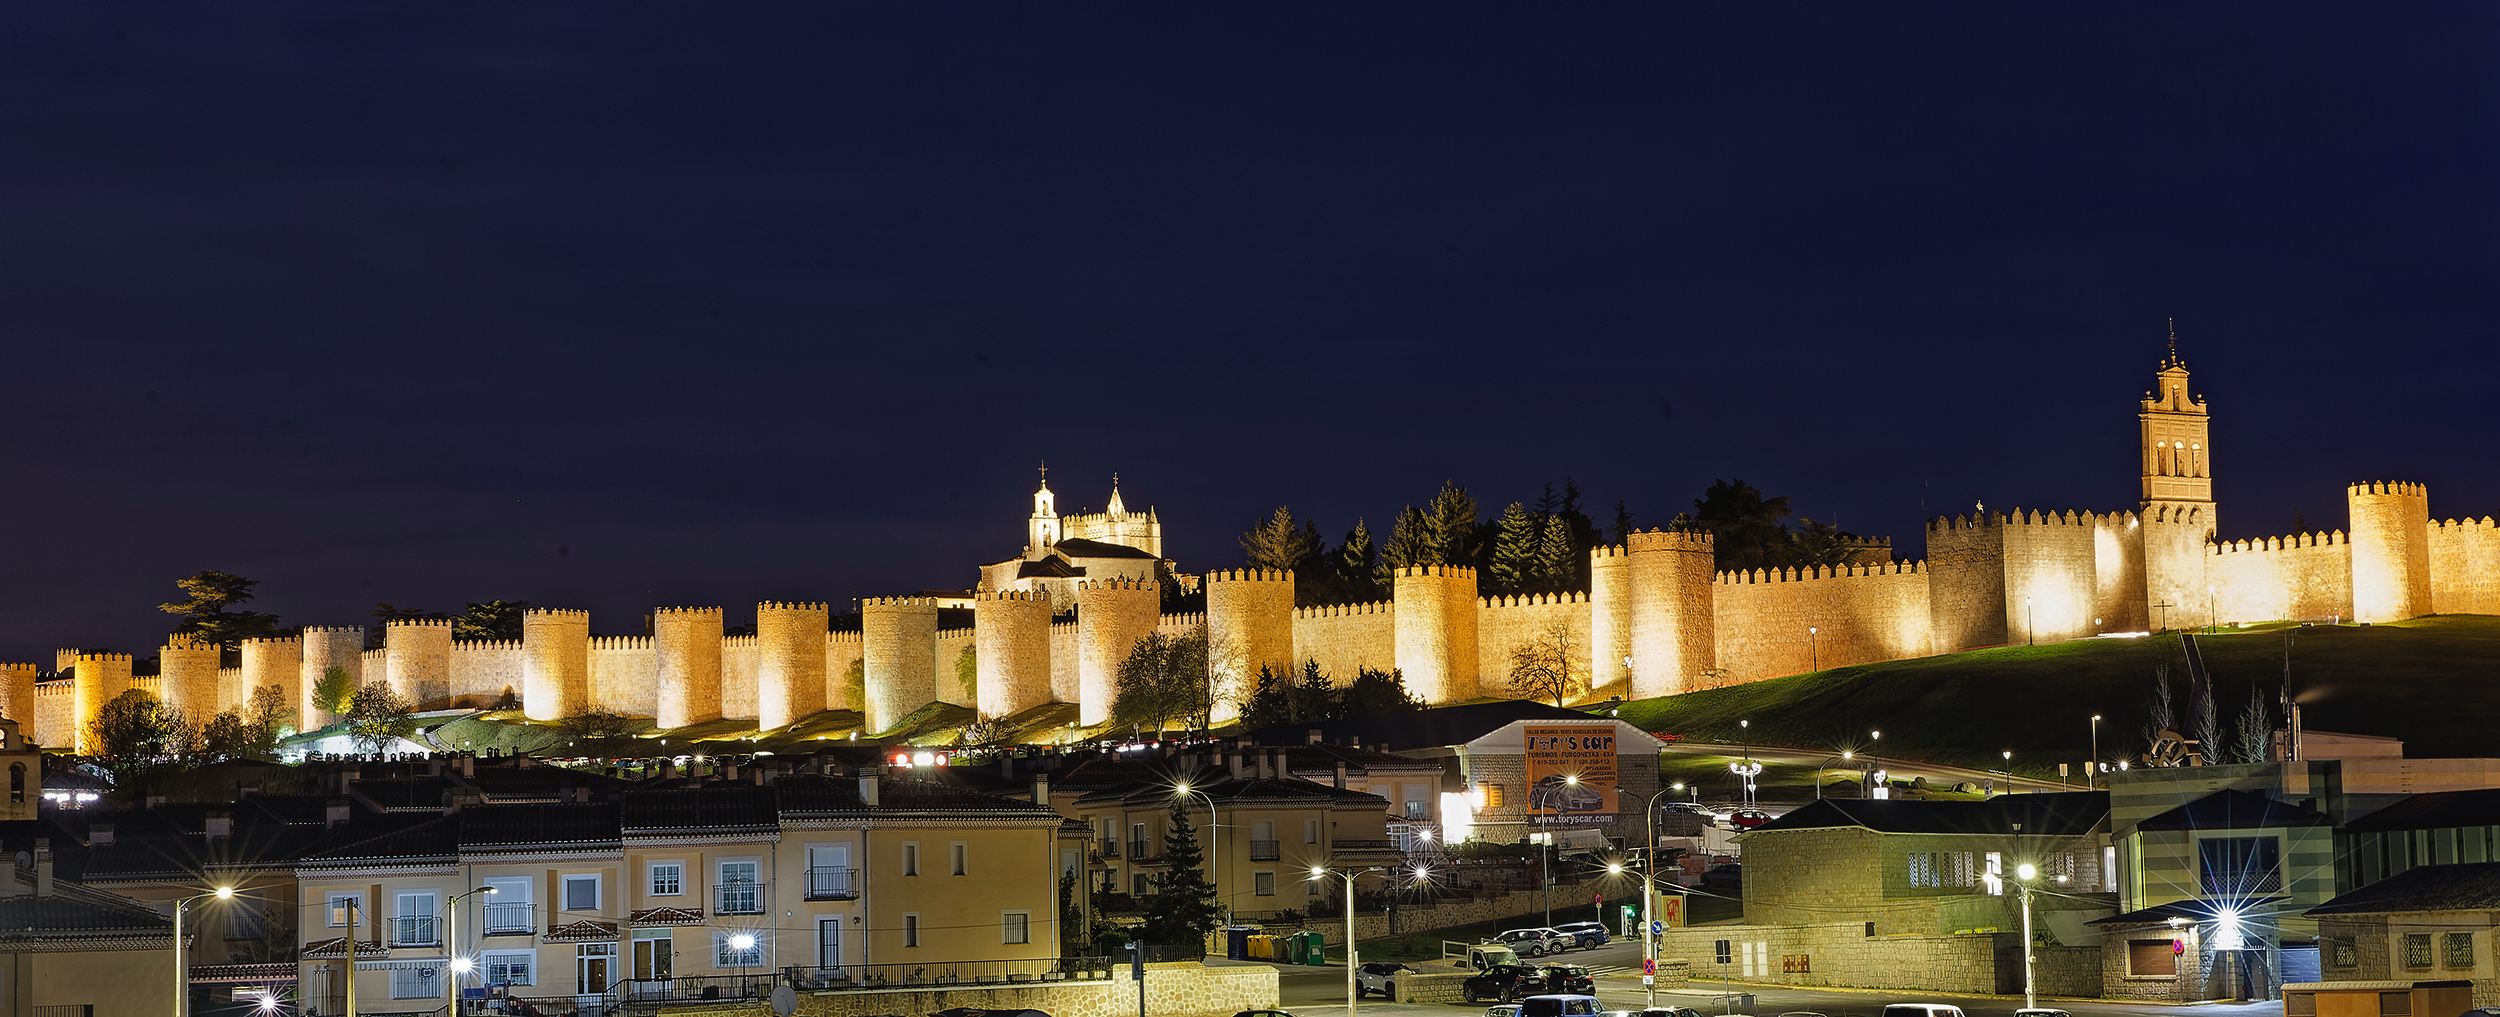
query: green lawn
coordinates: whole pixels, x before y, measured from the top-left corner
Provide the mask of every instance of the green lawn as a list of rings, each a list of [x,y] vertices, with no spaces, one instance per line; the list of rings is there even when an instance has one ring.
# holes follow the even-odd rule
[[[1881,754],[1982,768],[2003,768],[2002,751],[2012,750],[2014,769],[2053,776],[2056,761],[2081,761],[2089,750],[2092,714],[2101,714],[2100,745],[2105,757],[2139,749],[2152,673],[2167,662],[2184,708],[2186,670],[2175,634],[2143,639],[2095,639],[2032,647],[2008,647],[1842,668],[1624,704],[1620,717],[1650,731],[1701,741],[1866,750],[1871,730],[1882,730]],[[2403,737],[2411,757],[2494,756],[2488,732],[2500,729],[2500,698],[2482,693],[2500,673],[2500,617],[2444,616],[2365,627],[2260,627],[2199,637],[2226,729],[2256,687],[2270,700],[2283,675],[2286,637],[2291,638],[2291,679],[2310,729]]]

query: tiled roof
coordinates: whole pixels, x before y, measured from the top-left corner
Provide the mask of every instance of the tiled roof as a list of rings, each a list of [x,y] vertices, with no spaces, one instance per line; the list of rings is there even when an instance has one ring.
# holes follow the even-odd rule
[[[1024,561],[1018,567],[1016,579],[1037,578],[1071,578],[1084,576],[1086,572],[1084,568],[1072,566],[1063,559],[1046,557],[1041,559]]]
[[[581,920],[551,928],[542,938],[547,942],[587,942],[618,939],[618,927],[615,923]]]
[[[618,846],[621,834],[618,807],[615,803],[598,802],[582,804],[491,804],[464,809],[458,814],[460,847],[473,848],[571,850],[590,845]]]
[[[123,897],[56,879],[53,896],[32,896],[32,873],[18,873],[13,876],[20,885],[19,895],[0,898],[0,942],[127,937],[171,937],[172,920]]]
[[[2332,820],[2322,813],[2293,806],[2259,794],[2238,790],[2219,790],[2181,806],[2140,821],[2135,826],[2142,830],[2218,830],[2299,827],[2332,825]]]
[[[702,924],[705,919],[704,912],[699,908],[662,907],[629,912],[627,924],[635,927],[656,926],[695,925]]]
[[[309,943],[301,950],[300,957],[305,960],[332,960],[341,959],[345,956],[348,941],[344,936]],[[371,959],[387,959],[390,955],[390,949],[376,942],[358,941],[354,944],[356,957],[360,960]]]
[[[372,807],[381,811],[415,810],[424,811],[440,811],[446,807],[448,793],[455,783],[445,777],[413,777],[406,778],[357,779],[349,784],[354,795],[362,798]]]
[[[1821,799],[1752,830],[1747,836],[1807,829],[1859,827],[1883,833],[2055,836],[2079,836],[2092,832],[2109,813],[2108,792],[2078,791],[2057,793],[2002,795],[1982,801],[1947,801],[1895,799]]]
[[[1055,552],[1070,558],[1156,559],[1157,555],[1138,548],[1081,538],[1069,538],[1058,541],[1052,547]]]
[[[2167,924],[2175,919],[2184,922],[2206,922],[2215,921],[2226,915],[2266,914],[2291,898],[2279,896],[2248,898],[2176,901],[2091,921],[2085,924],[2096,926],[2129,926]]]
[[[879,779],[879,803],[874,812],[972,813],[1057,819],[1056,811],[1023,799],[977,790],[952,783],[886,775]],[[774,788],[784,815],[868,815],[871,810],[859,796],[856,778],[833,778],[816,775],[796,774],[779,778]]]
[[[2500,910],[2500,862],[2418,866],[2335,897],[2305,912],[2310,915],[2407,912]]]
[[[1246,733],[1258,744],[1287,745],[1306,742],[1308,730],[1319,729],[1325,742],[1343,742],[1351,739],[1363,745],[1387,745],[1391,752],[1465,744],[1519,720],[1593,719],[1589,712],[1526,701],[1505,700],[1329,721],[1279,724]]]
[[[743,785],[625,792],[621,797],[620,806],[623,833],[633,835],[704,833],[761,832],[777,829],[778,819],[774,792],[771,788]]]

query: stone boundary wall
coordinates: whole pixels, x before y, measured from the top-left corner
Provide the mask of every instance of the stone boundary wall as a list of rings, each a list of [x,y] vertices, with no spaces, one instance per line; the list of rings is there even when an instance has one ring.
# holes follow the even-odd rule
[[[2341,530],[2208,545],[2207,577],[2216,588],[2211,604],[2175,606],[2167,612],[2175,618],[2198,620],[2209,611],[2214,622],[2348,619],[2352,616],[2350,547]]]
[[[1394,605],[1388,601],[1294,609],[1292,623],[1292,651],[1297,673],[1303,662],[1316,660],[1323,672],[1339,683],[1347,682],[1364,667],[1387,671],[1395,667]]]
[[[959,679],[956,665],[965,647],[977,646],[977,632],[975,628],[939,629],[934,633],[935,657],[935,688],[937,700],[954,706],[978,707],[978,669],[982,666],[976,649],[976,683],[972,690],[967,691]]]
[[[1740,981],[1798,986],[1823,986],[1989,994],[2021,991],[2021,954],[2019,933],[1956,935],[1917,934],[1865,936],[1862,922],[1785,926],[1725,925],[1671,929],[1661,938],[1660,952],[1694,959],[1691,977],[1706,984],[1724,976],[1720,966],[1712,962],[1717,939],[1731,940],[1733,957],[1724,974]],[[2040,947],[2035,956],[2035,983],[2041,995],[2091,998],[2102,994],[2101,947]]]
[[[799,994],[795,1015],[806,1017],[866,1017],[883,1014],[925,1014],[953,1008],[1040,1010],[1055,1017],[1126,1017],[1139,1013],[1139,986],[1121,965],[1111,980],[1033,984],[1010,987],[903,990],[851,990]],[[1145,1011],[1158,1017],[1229,1017],[1242,1011],[1277,1008],[1279,1001],[1279,971],[1266,965],[1209,967],[1193,962],[1148,964],[1144,983]],[[764,1006],[752,1011],[688,1008],[674,1013],[772,1013]]]
[[[1531,889],[1484,897],[1442,899],[1433,906],[1400,905],[1394,916],[1387,913],[1357,913],[1354,924],[1358,941],[1468,925],[1500,919],[1543,914],[1543,892]],[[1320,932],[1324,943],[1342,945],[1345,923],[1340,915],[1334,918],[1308,918],[1299,923],[1266,923],[1269,929],[1297,928]],[[1557,884],[1554,891],[1556,904],[1572,903],[1585,908],[1591,891],[1601,891],[1608,885],[1602,880],[1592,880],[1575,885]]]
[[[482,707],[490,705],[509,693],[518,697],[525,680],[523,647],[519,640],[454,641],[450,653],[450,694],[454,702]]]
[[[2491,516],[2431,523],[2428,533],[2432,611],[2441,614],[2500,614],[2500,530]]]
[[[1592,611],[1588,593],[1567,593],[1477,598],[1477,670],[1483,692],[1489,695],[1514,695],[1508,679],[1514,651],[1558,629],[1566,637],[1573,673],[1583,679],[1590,675],[1597,659],[1592,648]]]
[[[1472,970],[1446,971],[1435,964],[1426,961],[1416,973],[1400,973],[1392,981],[1393,993],[1391,1001],[1403,1003],[1465,1003],[1464,982],[1476,973]],[[1659,961],[1656,988],[1670,991],[1687,989],[1690,981],[1691,962],[1687,959],[1662,957]]]
[[[1921,562],[1878,565],[1720,573],[1715,577],[1716,655],[1726,684],[1859,663],[1923,656],[1931,652],[1929,578]]]
[[[757,718],[757,680],[760,657],[759,639],[754,635],[723,636],[721,651],[721,668],[720,717],[728,719],[753,720]]]
[[[588,694],[591,709],[633,717],[656,716],[659,661],[652,637],[592,636],[590,642],[588,661]]]

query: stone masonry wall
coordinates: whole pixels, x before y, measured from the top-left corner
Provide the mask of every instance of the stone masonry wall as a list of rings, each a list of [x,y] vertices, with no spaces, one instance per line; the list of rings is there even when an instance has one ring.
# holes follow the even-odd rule
[[[1365,667],[1386,671],[1395,667],[1394,606],[1389,601],[1294,609],[1292,624],[1292,651],[1297,673],[1303,662],[1316,660],[1323,672],[1339,683],[1349,680]]]
[[[1130,980],[1123,965],[1110,980],[1036,984],[1014,987],[931,990],[859,990],[800,994],[796,1014],[805,1017],[863,1017],[886,1014],[925,1014],[958,1007],[1005,1010],[1033,1009],[1059,1017],[1129,1017],[1140,1012],[1140,983]],[[1246,1011],[1277,1007],[1279,971],[1269,966],[1206,967],[1194,962],[1148,964],[1143,985],[1144,1012],[1161,1017],[1226,1017]]]
[[[1485,695],[1514,696],[1508,681],[1514,651],[1558,632],[1566,642],[1576,682],[1587,682],[1597,664],[1591,640],[1592,611],[1588,594],[1568,593],[1484,598],[1477,598],[1477,669]]]
[[[659,664],[654,637],[614,636],[595,636],[590,639],[588,692],[591,709],[633,717],[656,716]]]
[[[2325,620],[2335,617],[2352,617],[2349,547],[2341,531],[2211,544],[2206,576],[2215,588],[2210,601],[2172,608],[2168,614],[2184,623],[2206,621],[2209,613],[2213,622],[2292,620]]]
[[[1927,573],[1918,562],[1818,569],[1719,573],[1714,595],[1717,618],[1716,656],[1729,683],[1865,662],[1921,656],[1930,652],[1930,616]]]
[[[2442,614],[2500,614],[2500,530],[2490,516],[2478,519],[2450,520],[2431,524],[2428,533],[2432,612]]]
[[[518,695],[524,683],[522,646],[519,640],[483,640],[479,641],[454,641],[449,656],[450,691],[455,702],[464,701],[481,707],[495,702],[508,693]]]

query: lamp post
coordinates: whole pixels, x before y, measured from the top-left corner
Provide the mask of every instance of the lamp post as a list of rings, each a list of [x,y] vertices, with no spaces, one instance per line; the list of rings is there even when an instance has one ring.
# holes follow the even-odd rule
[[[2031,905],[2032,881],[2038,876],[2038,868],[2027,862],[2019,865],[2016,870],[2018,893],[2022,914],[2025,1011],[2036,1009],[2036,997],[2034,981],[2034,948]]]
[[[2097,753],[2097,727],[2103,716],[2096,714],[2091,716],[2091,736],[2092,756],[2087,768],[2087,789],[2097,789],[2098,758]]]
[[[461,899],[481,894],[492,894],[496,891],[491,885],[450,896],[445,903],[445,917],[446,985],[447,1013],[455,1017],[460,1014],[459,978],[470,970],[472,963],[468,958],[461,956],[457,933],[456,908]]]
[[[2026,612],[2026,645],[2035,645],[2036,627],[2036,615],[2034,611],[2032,598],[2027,596],[2025,600]]]
[[[186,950],[183,927],[183,915],[196,902],[207,899],[231,900],[235,893],[232,887],[220,887],[212,891],[183,898],[177,901],[173,913],[173,953],[176,988],[174,995],[174,1017],[185,1017],[188,1013],[189,991]],[[351,938],[351,965],[352,961],[352,942]]]
[[[1823,777],[1823,767],[1818,765],[1815,776],[1815,793],[1817,800],[1821,800],[1821,784]],[[1854,761],[1854,752],[1850,750],[1844,750],[1838,756],[1826,758],[1823,762],[1827,763],[1835,759],[1843,761]]]
[[[1220,827],[1217,817],[1216,804],[1213,798],[1206,792],[1193,788],[1187,781],[1175,783],[1174,790],[1177,795],[1194,795],[1206,802],[1209,810],[1207,841],[1208,845],[1208,856],[1205,860],[1209,882],[1217,885],[1219,901],[1224,905],[1227,926],[1231,925],[1230,895],[1225,893],[1217,879],[1216,859],[1218,848],[1218,831]]]
[[[1347,1017],[1355,1017],[1357,1006],[1357,981],[1358,959],[1355,938],[1354,913],[1354,881],[1359,875],[1384,870],[1378,866],[1350,871],[1334,871],[1322,866],[1312,866],[1308,880],[1317,881],[1331,875],[1337,875],[1344,883],[1345,954],[1346,970]]]
[[[1809,626],[1810,646],[1810,670],[1819,670],[1819,662],[1818,641],[1819,627]]]

